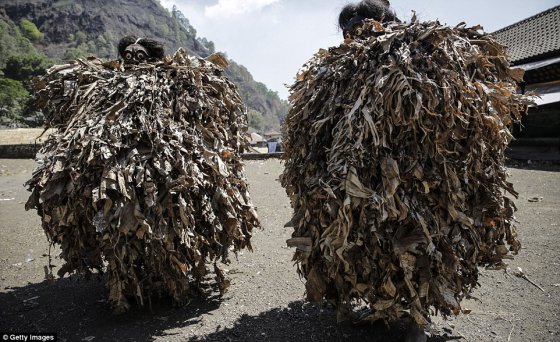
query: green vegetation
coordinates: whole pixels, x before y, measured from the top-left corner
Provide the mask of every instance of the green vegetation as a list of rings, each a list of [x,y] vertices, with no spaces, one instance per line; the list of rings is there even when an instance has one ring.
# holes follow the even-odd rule
[[[37,51],[29,39],[24,36],[18,26],[11,21],[0,18],[0,68],[4,67],[8,58],[14,54],[37,53]]]
[[[45,56],[37,53],[33,53],[31,54],[18,54],[10,56],[6,62],[6,65],[3,70],[5,76],[14,80],[23,81],[27,81],[34,77],[45,73],[46,69],[54,63]]]
[[[249,126],[259,131],[263,131],[263,123],[264,119],[262,113],[259,112],[253,109],[249,109],[248,112],[248,122]]]
[[[75,59],[83,57],[87,55],[89,47],[86,45],[80,45],[80,46],[67,49],[64,55],[64,59],[67,60],[75,60]]]
[[[77,32],[69,34],[67,39],[69,47],[65,51],[62,57],[65,60],[72,60],[89,56],[113,56],[116,44],[114,41],[113,35],[109,32],[93,37],[89,37],[84,31],[77,31]]]
[[[205,38],[198,38],[197,40],[208,50],[209,54],[212,54],[216,52],[214,42],[210,41]]]
[[[254,110],[248,118],[249,126],[260,131],[278,130],[288,110],[288,103],[280,99],[277,93],[268,89],[264,84],[256,81],[245,67],[230,60],[230,65],[226,73],[238,86],[244,102],[248,108]],[[262,117],[262,122],[258,117],[259,113]]]
[[[0,76],[0,122],[4,124],[16,124],[19,126],[33,126],[42,125],[44,121],[43,113],[33,110],[33,99],[30,93],[31,83],[31,79],[36,76],[43,74],[45,69],[54,63],[43,55],[34,53],[32,54],[23,54],[13,55],[8,58],[6,65],[2,70],[2,76]]]
[[[32,22],[26,19],[22,19],[20,22],[20,26],[25,37],[32,41],[39,41],[43,39],[44,38],[44,34],[40,32],[36,25]]]
[[[182,31],[184,30],[187,36],[191,37],[196,38],[197,32],[195,28],[191,25],[189,20],[186,18],[182,12],[178,10],[176,6],[173,6],[173,9],[171,13],[172,18],[174,25],[174,30],[177,32]]]
[[[5,118],[16,121],[21,117],[28,105],[31,99],[31,97],[28,92],[20,81],[14,80],[0,76],[0,119]]]
[[[80,31],[77,31],[74,35],[75,40],[74,38],[75,43],[79,45],[85,43],[86,43],[88,37],[87,36],[84,32]]]
[[[32,111],[33,100],[30,94],[30,78],[42,74],[53,62],[35,48],[32,42],[43,39],[43,35],[31,21],[25,19],[21,20],[19,25],[8,19],[0,18],[0,123],[6,124],[11,123],[16,123],[21,126],[42,124],[42,113]],[[30,119],[26,124],[22,117],[26,117]]]

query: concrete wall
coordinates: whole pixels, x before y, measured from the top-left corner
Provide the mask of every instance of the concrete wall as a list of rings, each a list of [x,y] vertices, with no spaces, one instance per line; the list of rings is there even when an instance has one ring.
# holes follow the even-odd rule
[[[0,159],[34,159],[41,146],[40,144],[20,144],[18,145],[0,145]]]
[[[551,161],[560,161],[560,139],[536,139],[524,138],[512,142],[507,154],[509,158],[516,159],[548,160]],[[22,144],[18,145],[0,145],[0,159],[34,159],[41,146],[41,145]],[[261,153],[249,153],[241,155],[244,160],[264,160],[274,158],[281,159],[284,153],[275,153],[271,154]]]
[[[40,144],[20,144],[16,145],[0,145],[0,159],[34,159],[41,146]],[[274,153],[270,154],[262,153],[249,153],[241,155],[244,160],[263,160],[273,158],[282,158],[283,153]]]
[[[523,117],[521,131],[518,126],[514,132],[514,136],[517,138],[531,138],[529,139],[538,138],[536,139],[545,138],[551,138],[560,139],[560,102],[557,102],[539,106],[540,107],[530,109],[528,115]]]

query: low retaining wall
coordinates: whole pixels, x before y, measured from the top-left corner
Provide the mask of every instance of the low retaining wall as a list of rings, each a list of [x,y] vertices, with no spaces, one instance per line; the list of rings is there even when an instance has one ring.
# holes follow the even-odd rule
[[[556,138],[520,138],[512,140],[509,147],[543,147],[553,149],[560,151],[560,137]]]
[[[518,141],[514,141],[508,150],[507,154],[509,158],[516,159],[548,160],[553,161],[560,161],[560,149],[558,144],[558,140],[554,139],[547,140],[539,139],[525,139]],[[0,159],[34,159],[41,146],[40,144],[21,144],[17,145],[0,145]],[[282,159],[283,153],[273,153],[269,154],[263,153],[248,153],[242,155],[242,159],[247,160],[255,160]]]
[[[242,154],[242,159],[245,160],[256,160],[277,159],[282,159],[283,153],[245,153],[247,154]]]
[[[34,159],[41,146],[40,144],[19,144],[17,145],[0,145],[0,158],[5,159]]]
[[[40,144],[20,144],[16,145],[0,145],[0,159],[35,159],[36,154],[40,150],[41,146]],[[281,159],[283,154],[284,153],[273,153],[269,154],[253,153],[246,154],[242,154],[242,158],[245,160],[256,160],[277,159]]]

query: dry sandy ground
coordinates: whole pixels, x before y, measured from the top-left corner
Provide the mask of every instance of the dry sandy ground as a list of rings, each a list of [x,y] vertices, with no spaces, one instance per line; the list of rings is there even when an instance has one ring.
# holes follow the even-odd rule
[[[59,340],[68,341],[343,341],[402,341],[404,332],[403,324],[397,324],[389,329],[382,324],[363,326],[337,325],[333,311],[304,303],[304,285],[297,275],[291,259],[293,252],[284,245],[292,229],[283,227],[292,213],[285,193],[277,181],[282,165],[276,160],[247,162],[247,171],[254,201],[257,206],[265,230],[256,232],[254,238],[254,253],[242,252],[229,268],[233,284],[225,297],[206,300],[194,299],[186,307],[174,308],[165,300],[156,301],[152,308],[133,308],[129,314],[115,317],[111,315],[102,281],[85,282],[75,278],[61,279],[50,285],[43,281],[43,266],[47,264],[48,245],[35,212],[24,212],[23,205],[28,195],[22,186],[34,167],[34,162],[27,160],[0,160],[0,331],[25,331],[58,332]],[[435,318],[437,334],[429,340],[436,341],[462,340],[471,341],[560,341],[560,232],[560,167],[556,165],[514,165],[510,172],[521,197],[517,200],[519,228],[525,248],[510,264],[510,272],[483,270],[480,280],[481,286],[472,293],[477,298],[462,303],[473,313],[445,321]],[[523,279],[511,275],[520,266],[530,280],[543,288],[544,292]],[[528,202],[533,197],[543,197],[541,202]],[[54,260],[60,266],[60,260]]]
[[[30,144],[40,143],[44,142],[52,130],[48,130],[43,135],[44,128],[20,128],[16,129],[0,129],[0,145]]]

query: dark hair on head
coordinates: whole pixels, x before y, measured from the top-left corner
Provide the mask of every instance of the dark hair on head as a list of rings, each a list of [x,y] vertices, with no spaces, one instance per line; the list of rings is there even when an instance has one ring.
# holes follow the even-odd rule
[[[349,29],[349,25],[353,18],[372,19],[379,21],[399,21],[395,14],[391,9],[390,4],[388,0],[364,0],[358,3],[346,5],[342,10],[339,16],[339,27],[343,30]]]
[[[163,43],[152,39],[146,38],[139,38],[132,35],[123,37],[118,44],[118,49],[120,56],[124,58],[124,53],[126,48],[130,45],[136,43],[143,46],[150,54],[150,58],[162,59],[165,55],[164,46],[163,48]]]

